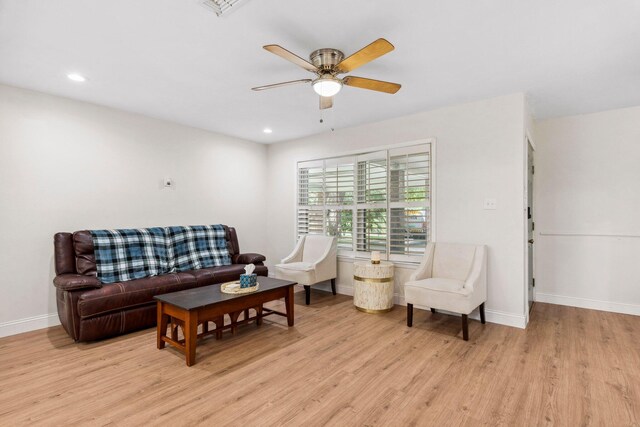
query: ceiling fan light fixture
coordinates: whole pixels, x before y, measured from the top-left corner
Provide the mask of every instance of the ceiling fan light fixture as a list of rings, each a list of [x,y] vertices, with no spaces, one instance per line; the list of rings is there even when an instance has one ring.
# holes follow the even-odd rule
[[[341,80],[337,78],[330,75],[324,75],[312,82],[312,86],[315,92],[319,95],[325,97],[331,97],[337,94],[341,90],[342,86]]]

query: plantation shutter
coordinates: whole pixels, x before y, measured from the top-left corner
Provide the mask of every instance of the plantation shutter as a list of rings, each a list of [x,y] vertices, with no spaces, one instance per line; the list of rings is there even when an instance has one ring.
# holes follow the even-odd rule
[[[297,221],[297,229],[298,239],[301,235],[310,234],[324,234],[324,215],[323,211],[324,197],[324,176],[323,161],[312,161],[298,164],[298,198]]]
[[[324,165],[325,171],[325,230],[327,235],[336,236],[337,240],[338,248],[342,253],[353,250],[353,208],[355,188],[354,157],[341,157],[339,158],[325,159]]]
[[[368,257],[371,251],[379,251],[386,255],[387,248],[387,151],[381,151],[357,156],[357,220],[356,252],[363,257]]]
[[[430,144],[389,150],[389,170],[389,252],[392,259],[401,259],[405,256],[424,254],[426,244],[429,240],[430,221],[430,179],[431,167]]]
[[[431,238],[431,143],[427,143],[360,154],[298,163],[297,226],[298,237],[308,234],[319,234],[336,236],[340,256],[370,257],[370,251],[380,251],[385,259],[416,262],[424,252],[426,244]]]
[[[350,206],[353,204],[354,190],[354,160],[352,157],[325,159],[325,191],[326,205],[341,206]]]
[[[379,204],[384,205],[387,199],[387,159],[386,150],[381,152],[371,153],[357,157],[358,173],[357,185],[358,191],[358,204],[369,205]]]
[[[312,209],[304,207],[298,208],[298,237],[307,234],[324,234],[323,223],[323,211],[320,209]]]
[[[336,236],[338,248],[350,251],[352,250],[353,238],[352,234],[353,220],[353,211],[350,209],[326,209],[326,234],[330,236]]]

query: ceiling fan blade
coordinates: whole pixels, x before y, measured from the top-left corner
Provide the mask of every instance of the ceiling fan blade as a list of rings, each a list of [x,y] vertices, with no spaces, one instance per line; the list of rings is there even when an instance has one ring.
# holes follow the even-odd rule
[[[267,45],[262,48],[281,57],[305,69],[314,73],[318,71],[314,65],[284,48],[278,45]]]
[[[352,76],[348,76],[343,79],[343,84],[349,86],[365,89],[394,94],[401,88],[400,84],[365,78]]]
[[[349,72],[395,49],[394,46],[384,38],[380,38],[341,61],[336,67],[341,73]]]
[[[279,83],[261,86],[255,87],[251,89],[255,91],[260,91],[270,89],[281,87],[298,84],[301,83],[308,83],[312,82],[312,79],[300,79],[302,80],[297,80]]]
[[[324,109],[332,108],[333,104],[333,97],[326,97],[320,96],[320,108],[321,110]]]

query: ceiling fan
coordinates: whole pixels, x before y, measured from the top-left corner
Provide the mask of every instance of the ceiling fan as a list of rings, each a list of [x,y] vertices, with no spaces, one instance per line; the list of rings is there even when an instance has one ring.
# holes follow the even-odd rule
[[[344,85],[365,89],[394,94],[401,88],[400,84],[354,76],[337,77],[341,74],[348,73],[369,62],[393,50],[394,46],[383,38],[380,38],[346,58],[340,50],[332,48],[324,48],[313,51],[309,56],[311,63],[278,45],[269,45],[263,46],[264,49],[281,57],[315,74],[316,79],[303,79],[262,86],[251,88],[255,91],[259,91],[303,83],[311,83],[314,90],[320,97],[320,109],[332,108],[333,104],[333,96],[337,94]]]

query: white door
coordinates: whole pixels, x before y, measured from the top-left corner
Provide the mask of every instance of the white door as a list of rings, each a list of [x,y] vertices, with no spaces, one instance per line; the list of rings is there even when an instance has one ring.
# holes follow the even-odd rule
[[[528,220],[528,297],[529,311],[534,303],[534,289],[535,285],[534,270],[534,230],[535,228],[533,202],[533,191],[534,159],[534,151],[529,141],[528,144],[528,167],[527,178]]]

